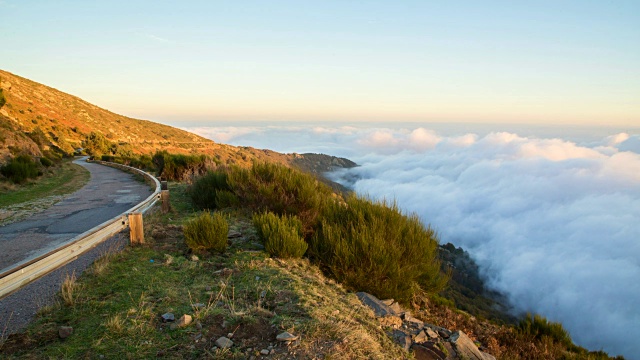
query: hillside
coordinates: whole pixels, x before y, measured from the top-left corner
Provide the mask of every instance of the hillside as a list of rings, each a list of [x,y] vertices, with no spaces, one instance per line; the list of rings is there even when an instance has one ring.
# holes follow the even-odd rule
[[[18,153],[26,153],[36,156],[41,156],[41,150],[56,149],[71,155],[75,149],[82,148],[82,143],[92,132],[102,134],[107,140],[120,146],[135,155],[145,154],[149,155],[164,150],[173,154],[203,154],[216,157],[220,163],[247,165],[254,159],[290,164],[304,156],[278,153],[270,150],[262,150],[249,147],[237,147],[217,143],[189,132],[150,121],[131,118],[111,112],[89,103],[77,97],[13,74],[0,69],[0,85],[7,102],[0,110],[0,165]],[[32,138],[41,138],[43,144],[38,144]]]

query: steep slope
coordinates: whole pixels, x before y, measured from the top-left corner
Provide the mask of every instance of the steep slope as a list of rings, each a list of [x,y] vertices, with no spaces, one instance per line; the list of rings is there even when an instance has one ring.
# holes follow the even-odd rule
[[[289,164],[293,159],[293,155],[286,155],[268,150],[259,150],[247,147],[236,147],[216,143],[192,133],[150,121],[135,119],[113,113],[89,103],[77,97],[2,70],[0,70],[0,85],[7,102],[0,110],[0,127],[2,131],[0,138],[0,164],[19,151],[39,156],[39,152],[25,134],[41,131],[46,136],[44,147],[56,147],[67,153],[71,153],[82,146],[82,142],[91,132],[100,133],[111,142],[129,146],[135,154],[151,154],[159,150],[166,150],[171,153],[184,154],[201,154],[214,155],[224,163],[248,164],[255,158]]]

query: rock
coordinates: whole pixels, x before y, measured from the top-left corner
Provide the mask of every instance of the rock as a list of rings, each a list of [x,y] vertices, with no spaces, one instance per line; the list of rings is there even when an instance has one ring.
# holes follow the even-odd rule
[[[428,337],[424,330],[417,334],[414,340],[415,343],[423,343],[427,341],[428,339]]]
[[[405,314],[404,316],[404,320],[406,324],[415,327],[420,328],[420,329],[424,327],[424,322],[408,314]]]
[[[73,332],[73,327],[67,326],[60,326],[59,329],[58,334],[61,339],[65,339],[70,336]]]
[[[396,301],[393,299],[384,299],[386,300],[381,300],[381,302],[388,306],[390,306]]]
[[[496,360],[493,356],[480,351],[475,344],[465,333],[461,331],[457,331],[450,336],[449,341],[460,358],[472,360]]]
[[[397,315],[391,308],[374,296],[365,292],[359,292],[355,294],[360,300],[364,304],[369,307],[374,311],[376,317],[383,317],[389,315]]]
[[[227,238],[230,239],[242,237],[242,234],[240,232],[233,230],[229,230]]]
[[[265,355],[269,355],[270,351],[267,349],[262,349],[260,352],[260,354]]]
[[[199,261],[199,257],[198,256],[194,254],[195,255],[191,255],[190,260],[195,262]]]
[[[175,321],[175,317],[173,313],[168,312],[162,315],[161,315],[163,322],[171,322]]]
[[[392,337],[394,341],[395,342],[401,346],[405,351],[409,350],[412,344],[411,336],[400,330],[393,330]]]
[[[438,337],[438,334],[430,328],[429,327],[425,327],[426,335],[430,338],[434,339]]]
[[[290,341],[294,341],[298,339],[298,336],[296,336],[290,333],[285,331],[286,332],[281,333],[276,336],[276,340],[281,341],[286,341],[286,342]]]
[[[215,342],[216,346],[219,348],[224,349],[231,348],[233,345],[233,341],[228,338],[223,336],[223,337],[218,338]]]
[[[447,360],[447,355],[439,349],[438,349],[434,343],[426,343],[428,344],[420,345],[414,344],[411,348],[413,351],[414,356],[416,360]]]
[[[179,318],[175,325],[177,326],[175,327],[185,327],[191,324],[192,320],[193,320],[192,316],[188,315],[189,314],[185,314]]]
[[[173,256],[172,256],[168,254],[164,254],[165,262],[166,265],[168,265],[172,264],[174,259]]]
[[[447,339],[451,336],[451,332],[445,329],[438,329],[438,331],[437,332],[440,337]]]
[[[398,314],[402,313],[402,309],[399,304],[400,303],[395,302],[388,306],[397,314]]]
[[[204,308],[207,306],[203,303],[196,303],[191,305],[193,306],[192,307],[197,310],[199,310]]]
[[[394,329],[399,329],[402,325],[402,320],[397,316],[392,315],[388,315],[383,317],[379,318],[379,323],[384,327],[390,327]]]

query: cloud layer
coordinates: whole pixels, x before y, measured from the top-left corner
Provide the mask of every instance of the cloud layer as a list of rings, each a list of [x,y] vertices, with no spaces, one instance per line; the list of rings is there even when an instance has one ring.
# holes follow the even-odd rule
[[[631,358],[640,352],[640,346],[630,339],[640,337],[640,280],[640,136],[623,133],[602,135],[602,141],[581,144],[554,137],[543,138],[525,137],[509,132],[495,132],[482,135],[462,133],[444,136],[425,128],[403,129],[351,127],[269,127],[245,132],[227,129],[223,133],[242,134],[230,140],[252,146],[299,152],[318,151],[352,158],[362,166],[333,174],[335,179],[360,179],[349,184],[358,192],[377,198],[395,198],[404,210],[415,213],[438,230],[442,242],[451,242],[468,250],[476,259],[489,286],[507,295],[515,310],[540,313],[552,320],[562,322],[577,343],[591,349],[603,349],[611,354],[622,354]],[[282,149],[283,143],[291,150]]]

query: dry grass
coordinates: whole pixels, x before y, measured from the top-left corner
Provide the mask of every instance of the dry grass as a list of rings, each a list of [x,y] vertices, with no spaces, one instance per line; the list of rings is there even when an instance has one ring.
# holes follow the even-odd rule
[[[76,302],[79,296],[79,290],[81,286],[78,282],[74,271],[71,275],[66,274],[65,278],[61,286],[60,295],[65,305],[69,306],[73,306]]]

